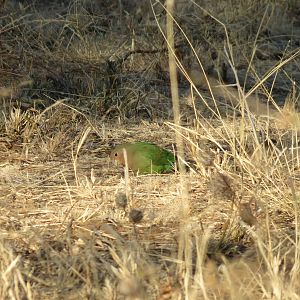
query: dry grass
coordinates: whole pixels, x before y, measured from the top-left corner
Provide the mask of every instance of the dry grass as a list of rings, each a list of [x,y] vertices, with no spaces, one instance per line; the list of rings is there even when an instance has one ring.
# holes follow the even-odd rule
[[[300,299],[299,194],[300,167],[298,106],[300,73],[299,48],[300,34],[299,5],[297,1],[229,1],[205,3],[201,1],[179,1],[169,19],[174,21],[175,40],[167,48],[166,10],[161,2],[92,0],[55,2],[39,1],[33,2],[8,0],[0,3],[1,15],[0,150],[0,299]],[[175,149],[175,136],[183,145],[188,171],[173,174],[133,176],[116,167],[108,159],[109,150],[114,144],[140,140],[154,142],[171,150]],[[167,50],[172,51],[179,70],[178,88],[181,116],[175,111],[175,123],[173,117]],[[183,214],[183,199],[188,203]],[[128,200],[125,207],[118,199]]]

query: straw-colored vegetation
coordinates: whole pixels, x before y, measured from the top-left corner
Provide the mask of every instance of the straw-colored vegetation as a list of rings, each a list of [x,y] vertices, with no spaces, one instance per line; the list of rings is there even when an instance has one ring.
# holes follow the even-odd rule
[[[180,0],[172,12],[172,1],[168,2],[168,10],[161,1],[66,0],[62,1],[25,1],[7,0],[0,3],[0,99],[1,103],[0,132],[0,299],[263,299],[300,299],[300,249],[299,245],[300,153],[299,139],[300,121],[298,113],[300,70],[300,4],[298,0],[280,1],[204,1]],[[134,141],[148,141],[180,154],[183,146],[184,164],[189,167],[173,174],[149,175],[136,175],[109,162],[109,152],[114,145]],[[174,53],[179,77],[173,72]],[[180,116],[176,108],[179,93]],[[174,48],[170,34],[174,31]]]

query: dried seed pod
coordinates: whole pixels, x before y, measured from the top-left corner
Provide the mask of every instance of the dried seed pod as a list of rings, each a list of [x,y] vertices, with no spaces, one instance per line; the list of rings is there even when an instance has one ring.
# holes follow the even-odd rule
[[[116,194],[115,200],[116,206],[124,209],[126,208],[128,201],[126,194],[122,192],[120,192]]]
[[[129,218],[131,222],[136,223],[140,222],[142,220],[143,216],[143,212],[139,210],[133,209],[129,212]]]
[[[216,173],[211,175],[210,181],[209,184],[210,191],[212,192],[214,196],[219,197],[231,199],[233,202],[236,197],[236,194],[233,188],[233,184],[231,178],[228,176],[219,172]]]
[[[252,203],[248,202],[250,203],[244,203],[240,204],[239,209],[239,214],[241,218],[241,220],[245,223],[250,226],[252,226],[257,224],[257,220],[255,216],[253,215],[252,210],[250,204]]]

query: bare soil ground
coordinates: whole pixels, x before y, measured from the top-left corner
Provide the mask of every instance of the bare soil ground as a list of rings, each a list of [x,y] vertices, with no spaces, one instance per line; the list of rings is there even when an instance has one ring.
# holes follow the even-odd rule
[[[300,119],[298,111],[300,72],[300,4],[296,1],[178,1],[175,10],[175,52],[178,62],[181,128],[174,124],[170,86],[167,43],[164,37],[166,30],[166,10],[163,2],[90,0],[82,1],[0,1],[0,100],[1,105],[0,128],[0,299],[300,299],[299,196],[300,165],[299,144]],[[124,170],[109,161],[108,154],[114,145],[125,142],[142,141],[152,142],[176,152],[175,134],[179,129],[182,134],[187,173],[135,175],[124,176]],[[255,98],[263,111],[254,114],[252,109]],[[118,199],[127,197],[126,207],[118,206]],[[213,77],[215,86],[208,86]]]

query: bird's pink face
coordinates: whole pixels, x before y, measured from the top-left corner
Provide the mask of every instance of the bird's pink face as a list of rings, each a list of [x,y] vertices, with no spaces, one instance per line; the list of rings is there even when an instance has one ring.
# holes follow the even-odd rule
[[[120,165],[125,166],[125,161],[124,157],[123,148],[116,148],[113,150],[112,151],[110,155],[110,159]]]

